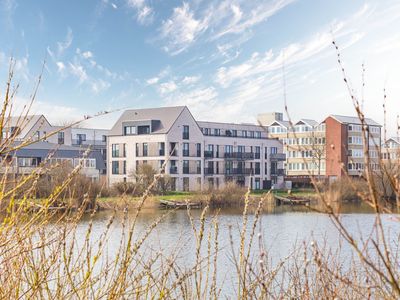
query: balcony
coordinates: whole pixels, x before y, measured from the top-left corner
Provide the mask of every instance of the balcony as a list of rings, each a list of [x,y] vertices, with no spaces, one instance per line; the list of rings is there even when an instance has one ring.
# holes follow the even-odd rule
[[[209,159],[214,157],[213,152],[214,151],[204,151],[204,158]]]
[[[250,160],[254,159],[254,153],[250,152],[233,152],[231,153],[225,153],[224,155],[225,159],[240,160]]]
[[[286,159],[286,155],[283,153],[273,153],[275,154],[270,154],[270,160],[273,161],[285,161]]]
[[[204,175],[207,176],[214,175],[214,169],[212,168],[204,168]]]
[[[285,170],[283,169],[277,169],[275,170],[271,170],[271,176],[284,176],[285,174]]]
[[[234,168],[232,169],[226,169],[225,171],[225,175],[228,176],[237,175],[244,176],[248,176],[253,174],[253,169],[249,168]]]

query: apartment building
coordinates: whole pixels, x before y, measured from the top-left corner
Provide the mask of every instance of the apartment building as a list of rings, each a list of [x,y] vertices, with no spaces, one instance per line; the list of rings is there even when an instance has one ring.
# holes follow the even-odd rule
[[[284,151],[286,155],[286,161],[285,165],[286,173],[286,180],[291,181],[296,185],[309,184],[312,176],[320,179],[325,178],[333,180],[346,174],[350,176],[358,176],[364,171],[364,149],[362,135],[362,124],[358,117],[354,117],[335,115],[328,116],[324,121],[320,122],[308,119],[303,119],[291,123],[283,120],[283,113],[273,113],[259,114],[259,121],[267,127],[269,136],[277,138],[281,140],[284,146]],[[371,168],[376,171],[379,167],[378,161],[380,150],[381,126],[376,122],[370,119],[365,119],[366,124],[369,134],[366,134],[368,151],[371,159]]]
[[[7,168],[8,172],[12,172],[18,174],[24,174],[35,168],[43,162],[50,163],[54,162],[67,161],[76,166],[80,160],[84,160],[83,163],[82,173],[96,180],[100,178],[101,174],[106,174],[106,159],[105,154],[106,148],[105,137],[108,131],[104,130],[55,126],[51,124],[44,115],[30,115],[23,117],[12,117],[8,118],[2,132],[3,138],[8,138],[12,137],[15,145],[28,141],[33,142],[29,145],[25,146],[17,151],[2,156],[2,172]],[[85,139],[82,143],[77,143],[76,136],[79,132],[82,136],[87,135],[94,138]],[[92,150],[87,153],[86,151],[89,146]],[[51,159],[47,159],[47,155],[51,156]],[[56,134],[50,134],[56,132]]]
[[[277,138],[283,143],[284,151],[286,156],[285,171],[287,180],[292,182],[295,186],[300,185],[305,185],[310,183],[310,177],[313,176],[320,178],[324,177],[326,169],[325,152],[326,145],[325,134],[325,124],[309,119],[302,119],[296,122],[284,121],[282,113],[273,112],[258,115],[258,119],[261,124],[266,126],[269,137]]]
[[[111,130],[107,140],[108,158],[108,180],[109,184],[122,181],[130,181],[134,180],[132,175],[141,164],[148,164],[158,171],[166,161],[165,173],[172,178],[175,190],[195,190],[211,187],[220,187],[230,180],[255,189],[269,188],[272,186],[279,187],[283,186],[283,162],[285,158],[282,152],[282,144],[276,139],[269,139],[261,126],[246,124],[236,124],[196,121],[186,106],[129,110],[124,112]]]
[[[366,118],[364,131],[361,122],[358,117],[354,117],[335,115],[330,115],[324,121],[326,125],[326,174],[329,179],[333,180],[346,174],[350,176],[360,176],[363,172],[365,168],[364,163],[364,151],[368,151],[370,159],[371,170],[379,170],[379,159],[381,144],[381,125],[371,119]],[[363,135],[365,136],[366,143],[364,146]]]
[[[393,137],[386,140],[386,142],[382,144],[381,152],[381,157],[384,163],[385,162],[389,162],[393,163],[397,162],[397,164],[400,160],[400,138],[396,137]]]

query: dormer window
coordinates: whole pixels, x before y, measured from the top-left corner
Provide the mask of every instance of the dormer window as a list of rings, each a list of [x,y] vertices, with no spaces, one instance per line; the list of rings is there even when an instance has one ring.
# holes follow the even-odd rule
[[[137,128],[137,132],[139,135],[142,134],[150,134],[150,126],[138,126]]]
[[[124,135],[135,135],[136,133],[136,127],[134,126],[125,126],[124,129]]]

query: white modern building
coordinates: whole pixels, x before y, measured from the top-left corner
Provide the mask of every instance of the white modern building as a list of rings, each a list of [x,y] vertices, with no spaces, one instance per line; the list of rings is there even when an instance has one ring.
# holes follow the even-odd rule
[[[267,132],[260,126],[252,124],[242,124],[207,122],[196,121],[186,106],[129,110],[124,112],[110,131],[107,141],[107,174],[109,184],[124,181],[134,181],[133,174],[141,164],[149,164],[156,170],[160,170],[166,161],[165,173],[172,177],[175,190],[196,190],[211,187],[221,187],[228,181],[234,181],[245,186],[249,186],[253,189],[269,189],[272,185],[276,188],[283,187],[284,177],[283,163],[285,159],[281,142],[277,139],[271,139],[267,137]]]
[[[25,142],[25,146],[15,151],[5,154],[0,158],[1,164],[0,172],[4,172],[5,168],[15,174],[24,174],[39,166],[40,164],[55,161],[65,161],[70,162],[74,167],[83,159],[83,167],[81,172],[94,180],[98,180],[102,174],[106,174],[106,137],[109,130],[70,127],[66,126],[55,126],[50,123],[44,115],[29,115],[18,117],[10,117],[6,119],[2,131],[2,140],[8,139],[12,143],[6,146],[10,148]]]

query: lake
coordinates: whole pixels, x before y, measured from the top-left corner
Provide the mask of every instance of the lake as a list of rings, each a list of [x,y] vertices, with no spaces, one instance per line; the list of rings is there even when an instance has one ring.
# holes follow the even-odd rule
[[[304,207],[280,206],[269,207],[261,216],[256,229],[257,235],[262,237],[263,244],[270,260],[273,264],[289,256],[296,245],[301,247],[304,241],[308,245],[313,241],[320,244],[324,243],[333,250],[337,250],[341,238],[329,215],[311,211]],[[195,257],[195,244],[192,226],[186,210],[169,211],[158,209],[144,209],[139,215],[135,229],[135,236],[138,240],[153,222],[165,214],[167,214],[150,235],[144,245],[144,253],[149,256],[160,251],[166,256],[175,254],[180,265],[188,267],[194,263]],[[229,297],[236,296],[233,290],[236,280],[236,273],[230,271],[234,268],[231,241],[232,239],[234,251],[239,250],[240,232],[242,225],[242,210],[238,209],[210,210],[206,222],[205,241],[209,229],[212,228],[212,216],[218,213],[219,233],[218,239],[220,251],[218,262],[218,283],[222,287],[222,295]],[[348,203],[340,205],[341,217],[347,229],[359,239],[370,234],[376,219],[371,208],[362,203]],[[112,258],[118,249],[122,234],[122,215],[118,213],[111,228],[111,232],[107,243],[107,255]],[[100,236],[104,231],[105,227],[114,212],[105,210],[98,212],[93,218],[93,238]],[[381,218],[390,235],[398,235],[400,228],[400,223],[395,215],[386,214]],[[91,217],[85,216],[79,225],[77,235],[83,239]],[[341,250],[342,259],[350,259],[353,253],[349,244],[343,243]],[[191,210],[195,225],[198,229],[201,210]],[[257,237],[251,251],[256,259],[260,251]],[[251,229],[254,216],[249,213],[248,233]],[[127,220],[131,221],[134,217],[134,212],[129,212]],[[201,251],[206,252],[205,244]]]

